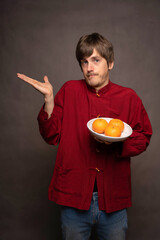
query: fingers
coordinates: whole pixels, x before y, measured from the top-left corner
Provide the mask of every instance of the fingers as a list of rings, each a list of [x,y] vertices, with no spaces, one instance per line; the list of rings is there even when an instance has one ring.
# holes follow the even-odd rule
[[[37,90],[43,94],[45,94],[46,89],[45,88],[43,85],[46,83],[42,83],[36,80],[26,76],[26,75],[18,73],[17,72],[17,76],[21,79],[25,81],[25,82],[29,84]]]
[[[17,77],[18,77],[28,83],[33,84],[35,82],[37,81],[29,77],[27,77],[27,76],[23,74],[17,73]]]
[[[38,81],[29,77],[27,77],[27,76],[23,74],[17,73],[17,75],[19,78],[32,85],[36,83],[38,83]],[[45,83],[49,82],[48,77],[46,76],[44,76],[44,81]]]
[[[24,80],[27,76],[23,74],[19,73],[17,73],[17,76],[22,79]]]
[[[17,77],[18,77],[29,84],[41,93],[47,98],[53,95],[53,90],[52,86],[49,81],[47,76],[44,76],[44,82],[40,82],[36,80],[26,76],[26,75],[18,73],[17,72]]]
[[[94,137],[95,140],[101,143],[103,143],[107,145],[110,145],[112,142],[105,141],[101,140],[96,137]]]
[[[17,73],[17,77],[21,78],[21,79],[25,76],[23,74]]]
[[[44,82],[49,82],[48,78],[45,74],[44,78]]]
[[[109,145],[113,143],[111,142],[105,141],[104,143],[107,145]]]
[[[104,142],[96,137],[94,137],[95,140],[101,143],[102,143]]]

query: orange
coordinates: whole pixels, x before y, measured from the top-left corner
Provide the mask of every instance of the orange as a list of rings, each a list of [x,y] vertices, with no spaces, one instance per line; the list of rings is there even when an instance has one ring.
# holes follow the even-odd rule
[[[92,127],[93,131],[94,131],[101,134],[102,133],[104,133],[106,126],[107,128],[108,122],[104,119],[100,118],[96,118],[98,119],[94,120],[93,124],[92,122]]]
[[[121,131],[121,133],[124,129],[124,125],[123,121],[122,121],[119,119],[112,119],[111,121],[110,119],[109,125],[119,127]]]
[[[114,137],[120,137],[121,135],[121,131],[119,127],[111,125],[108,124],[108,125],[105,130],[104,134],[107,136]]]

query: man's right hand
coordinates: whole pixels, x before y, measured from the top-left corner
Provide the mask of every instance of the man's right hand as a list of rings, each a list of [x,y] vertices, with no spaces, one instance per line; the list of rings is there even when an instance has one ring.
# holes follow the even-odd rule
[[[27,76],[23,74],[17,73],[17,75],[18,77],[32,86],[37,90],[44,95],[45,105],[44,109],[48,114],[48,118],[50,117],[54,107],[54,101],[53,88],[49,81],[47,76],[44,76],[44,82],[40,82]]]

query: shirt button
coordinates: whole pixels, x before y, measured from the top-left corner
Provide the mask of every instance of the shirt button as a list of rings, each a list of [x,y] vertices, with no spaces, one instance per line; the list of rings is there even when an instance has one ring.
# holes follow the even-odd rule
[[[97,93],[96,92],[97,97],[99,97],[101,96]]]
[[[101,151],[97,148],[96,147],[96,152],[100,153],[99,152]]]

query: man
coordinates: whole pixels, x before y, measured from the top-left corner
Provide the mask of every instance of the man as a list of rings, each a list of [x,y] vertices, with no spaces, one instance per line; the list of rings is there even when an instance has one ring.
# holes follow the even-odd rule
[[[85,240],[89,239],[92,227],[95,225],[99,239],[116,240],[124,240],[126,236],[127,224],[127,214],[126,209],[131,206],[131,186],[130,163],[130,157],[135,156],[145,151],[149,143],[152,133],[151,125],[141,100],[133,90],[118,85],[113,83],[109,80],[109,71],[113,68],[114,62],[114,54],[112,44],[97,32],[80,38],[76,50],[76,56],[84,76],[84,80],[74,80],[66,82],[59,91],[54,100],[53,93],[53,88],[45,75],[43,84],[22,74],[18,74],[18,77],[27,82],[44,94],[45,103],[40,112],[38,118],[40,133],[47,143],[55,145],[59,143],[59,146],[52,180],[49,189],[49,199],[62,206],[62,210],[61,215],[63,239],[72,240]],[[91,136],[86,125],[89,120],[99,116],[103,117],[118,118],[127,123],[132,127],[133,133],[128,139],[123,142],[111,143],[98,141]]]

